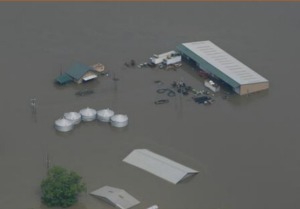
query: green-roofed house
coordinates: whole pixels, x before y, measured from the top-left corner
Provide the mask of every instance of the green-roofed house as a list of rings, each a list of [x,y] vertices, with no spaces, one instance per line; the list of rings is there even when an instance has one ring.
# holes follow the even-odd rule
[[[79,63],[77,63],[72,66],[64,73],[56,78],[56,82],[62,85],[66,84],[73,81],[73,82],[80,83],[84,82],[97,78],[97,75],[92,67]]]

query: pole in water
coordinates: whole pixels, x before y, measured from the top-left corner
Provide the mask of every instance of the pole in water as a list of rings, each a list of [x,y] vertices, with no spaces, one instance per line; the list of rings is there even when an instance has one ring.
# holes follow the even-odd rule
[[[46,159],[46,165],[47,173],[50,167],[50,158],[48,153],[47,152]]]
[[[36,98],[32,98],[30,101],[30,103],[32,110],[33,113],[36,113]]]
[[[63,74],[62,69],[62,64],[60,67],[60,75],[62,75]]]

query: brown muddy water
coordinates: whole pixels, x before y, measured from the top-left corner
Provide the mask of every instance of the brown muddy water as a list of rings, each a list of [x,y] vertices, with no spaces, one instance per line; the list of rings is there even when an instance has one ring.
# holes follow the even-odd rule
[[[59,165],[78,172],[87,184],[87,193],[80,196],[79,203],[72,209],[109,209],[113,207],[87,194],[101,186],[108,185],[125,189],[141,202],[137,209],[157,204],[163,209],[300,209],[300,177],[299,106],[298,83],[300,74],[299,67],[300,3],[133,3],[0,3],[1,101],[0,164],[1,170],[0,209],[46,209],[40,202],[40,183],[46,174],[46,157],[48,152],[52,165]],[[155,91],[160,87],[153,81],[161,79],[166,87],[174,80],[181,79],[198,90],[203,88],[203,81],[194,74],[192,68],[186,64],[177,72],[154,69],[126,69],[122,63],[133,58],[139,63],[146,61],[150,55],[171,50],[179,43],[200,40],[210,40],[270,80],[271,90],[246,97],[235,96],[225,101],[217,94],[216,103],[210,106],[204,106],[194,103],[190,97],[178,96],[170,99],[170,104],[154,105],[154,100],[166,98]],[[136,148],[146,148],[200,171],[200,173],[187,181],[174,185],[134,167],[123,163],[122,159]],[[123,130],[113,129],[108,125],[95,122],[81,124],[71,132],[64,134],[56,132],[53,127],[54,121],[68,111],[77,111],[87,106],[99,109],[109,107],[119,113],[126,113],[129,117],[129,126]],[[54,86],[53,81],[62,69],[67,69],[75,60],[87,64],[102,63],[121,80],[115,82],[109,77],[101,77],[96,81],[81,86],[72,84],[64,87]],[[75,92],[85,88],[93,89],[96,93],[85,97],[75,96]],[[37,114],[32,116],[29,103],[33,97],[37,98]]]

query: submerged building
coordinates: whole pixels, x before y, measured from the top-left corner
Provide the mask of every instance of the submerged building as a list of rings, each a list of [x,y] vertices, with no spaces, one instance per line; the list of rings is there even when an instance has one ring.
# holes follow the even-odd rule
[[[183,43],[177,46],[177,48],[184,58],[192,61],[202,70],[214,77],[221,80],[231,86],[234,91],[239,95],[243,95],[264,90],[269,88],[269,81],[238,60],[220,48],[210,41],[199,41],[195,42]]]
[[[79,63],[75,63],[74,65],[69,68],[66,72],[56,78],[56,82],[62,85],[73,81],[79,84],[83,82],[84,82],[97,78],[97,74],[95,72],[96,70],[92,67]]]
[[[100,198],[112,205],[121,209],[128,209],[135,206],[139,204],[140,202],[128,193],[125,190],[109,186],[104,186],[99,189],[92,192],[90,194]]]
[[[199,172],[195,170],[178,163],[165,157],[146,149],[135,149],[122,161],[125,162],[148,172],[174,184],[176,184],[192,176],[196,175]]]

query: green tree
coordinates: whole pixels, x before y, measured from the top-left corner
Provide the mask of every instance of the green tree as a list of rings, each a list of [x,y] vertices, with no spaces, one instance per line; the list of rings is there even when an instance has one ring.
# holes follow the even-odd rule
[[[82,178],[76,173],[72,171],[69,171],[63,168],[58,166],[53,166],[48,172],[47,177],[43,180],[41,184],[42,196],[42,202],[46,205],[52,207],[68,207],[76,203],[78,199],[79,194],[84,191],[85,191],[86,187],[84,183],[81,182]]]

